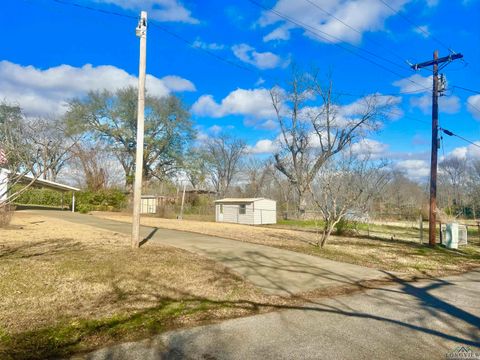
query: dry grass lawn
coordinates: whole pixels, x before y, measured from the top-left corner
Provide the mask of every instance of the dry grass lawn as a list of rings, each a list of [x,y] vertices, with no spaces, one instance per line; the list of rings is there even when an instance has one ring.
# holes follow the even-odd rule
[[[264,227],[257,227],[244,225],[183,220],[182,221],[152,217],[142,217],[142,224],[155,227],[194,232],[199,233],[281,248],[354,264],[400,272],[416,276],[442,276],[471,270],[480,266],[480,244],[476,238],[470,239],[470,244],[457,250],[449,250],[442,247],[431,248],[414,241],[342,237],[332,237],[329,243],[322,249],[311,244],[318,242],[318,236],[314,232]],[[97,212],[94,216],[129,222],[131,218],[130,214]]]
[[[106,345],[113,342],[140,338],[172,328],[193,324],[206,320],[213,320],[245,315],[268,309],[259,307],[254,304],[282,304],[282,299],[264,295],[221,265],[200,256],[170,247],[147,244],[138,251],[132,251],[129,246],[130,237],[108,231],[20,212],[15,215],[11,225],[0,230],[0,359],[45,358],[66,356],[72,353]]]
[[[10,227],[0,229],[0,359],[32,359],[57,358],[118,342],[144,338],[173,328],[192,325],[298,305],[310,297],[329,296],[354,291],[361,291],[380,284],[363,284],[355,288],[337,288],[288,299],[265,295],[218,263],[185,251],[149,242],[138,251],[131,251],[128,236],[104,230],[22,212],[17,212]],[[334,237],[323,250],[309,244],[316,241],[316,235],[310,232],[195,221],[183,221],[144,217],[141,222],[146,225],[194,232],[235,239],[388,270],[404,271],[406,278],[422,275],[441,275],[468,270],[480,265],[479,243],[474,243],[459,251],[451,251],[441,248],[432,249],[413,242]],[[130,222],[129,214],[95,213],[96,216]]]

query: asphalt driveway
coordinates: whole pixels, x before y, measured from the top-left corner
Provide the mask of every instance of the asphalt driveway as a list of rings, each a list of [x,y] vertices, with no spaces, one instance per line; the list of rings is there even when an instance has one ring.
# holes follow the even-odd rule
[[[111,360],[198,359],[234,360],[247,359],[353,359],[357,360],[386,359],[446,359],[447,354],[460,353],[457,358],[480,359],[480,270],[458,276],[418,283],[408,283],[398,279],[396,285],[371,290],[350,296],[346,295],[307,303],[303,306],[251,317],[235,319],[212,325],[170,332],[142,342],[127,343],[99,350],[81,358],[91,360]]]
[[[289,295],[328,287],[355,284],[363,281],[381,278],[387,275],[377,270],[356,265],[338,262],[281,249],[239,241],[186,232],[141,226],[141,235],[149,245],[156,243],[173,246],[203,255],[221,263],[243,276],[249,281],[266,292],[273,294]],[[67,221],[88,225],[120,233],[131,234],[131,224],[112,220],[98,218],[94,216],[68,212],[44,210],[34,210],[36,214],[57,218]],[[142,248],[138,251],[148,251],[148,248]]]

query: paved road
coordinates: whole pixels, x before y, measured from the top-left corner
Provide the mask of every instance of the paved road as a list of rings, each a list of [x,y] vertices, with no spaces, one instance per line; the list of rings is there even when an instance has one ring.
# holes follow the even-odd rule
[[[377,270],[350,264],[342,263],[290,251],[238,241],[191,233],[171,230],[141,227],[141,236],[148,238],[148,242],[170,245],[200,254],[222,263],[243,276],[249,281],[268,293],[285,295],[334,286],[352,284],[365,280],[381,278],[387,275]],[[73,222],[92,226],[127,234],[131,234],[131,225],[127,223],[98,218],[92,215],[74,214],[70,212],[35,210],[34,213],[46,216],[50,216]]]
[[[446,354],[461,345],[480,353],[480,271],[459,276],[419,283],[407,283],[399,281],[395,286],[381,288],[350,296],[342,296],[310,303],[301,308],[285,310],[257,316],[226,321],[218,324],[171,332],[143,342],[124,344],[94,352],[83,358],[88,360],[173,359],[243,359],[400,359],[445,359]]]

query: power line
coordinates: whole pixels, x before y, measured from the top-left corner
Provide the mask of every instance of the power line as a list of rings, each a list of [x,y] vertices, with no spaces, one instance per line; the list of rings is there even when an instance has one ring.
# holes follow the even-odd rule
[[[453,85],[452,88],[455,89],[459,89],[476,94],[480,94],[480,92],[475,90],[469,89],[464,87]],[[476,106],[473,102],[467,102],[469,106],[470,106],[476,110],[480,113],[480,108]]]
[[[87,5],[79,4],[74,2],[70,2],[63,0],[51,0],[51,1],[64,5],[66,5],[74,7],[81,8],[109,15],[112,15],[125,18],[133,19],[137,20],[139,18],[136,16],[130,15],[112,11],[108,10],[109,11],[98,8],[95,8]]]
[[[149,20],[149,24],[154,27],[187,44],[191,47],[199,50],[213,57],[218,60],[246,71],[252,72],[267,78],[274,79],[274,78],[259,72],[255,70],[231,60],[221,56],[209,50],[197,45],[193,42],[185,38],[152,20]],[[125,18],[131,19],[138,20],[138,16],[135,16],[98,8],[77,3],[63,0],[50,0],[56,3],[60,4],[79,8],[108,15],[112,15]]]
[[[458,138],[479,148],[480,148],[480,145],[474,142],[459,135],[454,133],[451,131],[440,127],[439,130],[440,130],[445,134],[449,136],[453,136]]]
[[[175,32],[161,25],[154,21],[150,20],[149,24],[188,45],[193,48],[201,51],[216,59],[217,60],[240,69],[254,73],[258,76],[264,77],[272,80],[275,82],[278,80],[273,77],[251,68],[238,63],[215,53],[209,50],[197,45],[193,41],[189,40]],[[75,7],[95,12],[101,13],[105,15],[111,15],[131,19],[138,20],[137,16],[130,15],[112,11],[97,8],[65,0],[50,0],[58,4]],[[383,93],[380,95],[389,96],[396,96],[404,94],[410,94],[419,93],[430,89],[423,87],[423,88],[410,91],[391,93]],[[368,96],[368,93],[362,94],[343,93],[337,92],[335,94],[340,96],[363,97]],[[417,85],[421,84],[415,83]]]
[[[313,34],[317,37],[329,43],[339,47],[352,53],[360,57],[360,55],[351,50],[346,47],[339,44],[345,40],[314,27],[299,20],[293,18],[272,8],[267,7],[260,3],[254,0],[248,0],[253,4],[261,8],[266,11],[272,12],[278,16]],[[349,47],[350,46],[391,64],[400,68],[404,70],[404,66],[398,64],[384,57],[373,52],[355,45],[349,43]],[[332,39],[338,41],[339,43],[332,41]],[[318,33],[324,34],[322,36],[318,34]],[[400,77],[404,77],[402,74]],[[326,38],[326,36],[330,38]]]
[[[316,37],[327,42],[344,50],[386,71],[391,73],[400,78],[404,78],[408,81],[418,86],[422,86],[422,85],[409,78],[407,78],[403,75],[373,60],[356,52],[349,48],[341,45],[340,43],[336,43],[329,39],[324,36],[320,35],[319,32],[338,40],[342,41],[342,40],[302,22],[294,19],[272,8],[269,8],[258,2],[254,0],[247,0],[258,7],[262,8],[263,10],[268,11],[299,27],[312,34]],[[365,51],[364,49],[357,47],[359,50]],[[383,58],[375,54],[374,56],[381,58]],[[356,46],[350,45],[354,48]],[[372,52],[367,51],[372,54]]]
[[[427,31],[423,28],[418,25],[408,17],[399,11],[394,8],[386,2],[383,0],[378,0],[391,10],[396,14],[400,16],[406,21],[416,28],[416,29],[424,34],[427,38],[429,37],[431,38],[439,44],[444,47],[450,52],[452,52],[451,48],[437,38],[432,34]]]
[[[460,86],[454,85],[451,86],[454,88],[460,89],[462,90],[476,94],[480,94],[480,91],[476,90],[474,90]]]
[[[362,31],[361,31],[347,23],[347,22],[338,17],[334,14],[326,10],[315,2],[311,0],[304,0],[308,3],[315,7],[321,11],[339,22],[348,28],[362,36],[364,36],[363,35]],[[377,45],[378,46],[383,48],[399,59],[402,61],[402,62],[406,60],[400,55],[380,42],[370,38],[367,38],[367,40]]]

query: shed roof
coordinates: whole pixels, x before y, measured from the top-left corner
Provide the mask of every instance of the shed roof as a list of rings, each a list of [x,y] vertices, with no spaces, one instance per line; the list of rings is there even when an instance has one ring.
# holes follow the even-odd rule
[[[225,199],[216,200],[215,203],[251,203],[262,200],[268,200],[264,198],[223,198]]]

